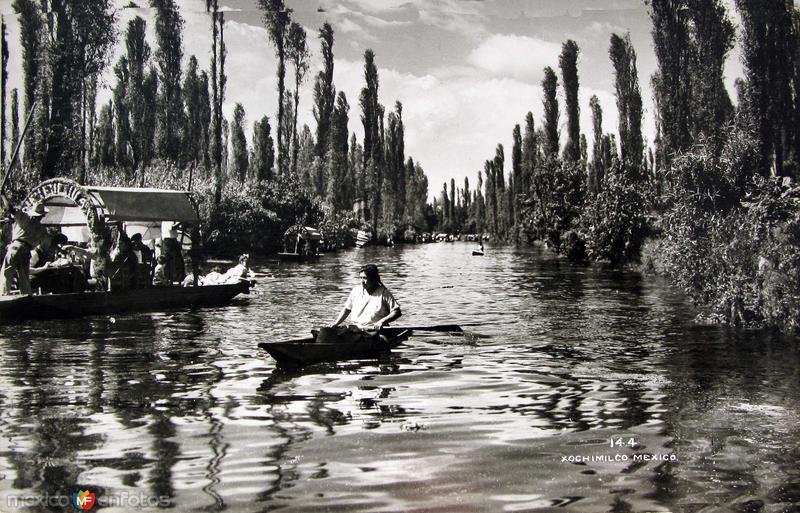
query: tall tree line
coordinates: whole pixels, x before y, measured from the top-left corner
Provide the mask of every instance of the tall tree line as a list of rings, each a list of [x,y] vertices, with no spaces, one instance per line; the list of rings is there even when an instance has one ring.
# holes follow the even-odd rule
[[[214,181],[214,204],[220,204],[225,181],[269,181],[279,177],[296,177],[335,212],[350,212],[358,198],[369,204],[363,222],[387,237],[396,238],[426,229],[427,180],[420,164],[406,154],[402,103],[396,102],[388,116],[378,97],[378,71],[372,50],[365,51],[365,85],[359,97],[360,117],[367,136],[359,142],[348,128],[353,115],[348,97],[333,84],[334,27],[325,22],[318,32],[322,70],[313,78],[315,128],[298,127],[300,90],[310,69],[310,52],[305,29],[292,19],[292,11],[282,0],[260,0],[259,7],[278,61],[277,117],[274,121],[266,116],[252,120],[252,140],[246,138],[248,118],[241,103],[235,104],[230,121],[223,116],[228,78],[226,74],[225,15],[218,0],[205,1],[210,20],[210,68],[200,69],[196,56],[184,56],[183,39],[184,19],[175,0],[150,0],[151,23],[137,15],[118,28],[116,11],[108,0],[89,0],[85,2],[14,0],[14,9],[19,19],[23,70],[22,113],[36,106],[32,126],[24,142],[24,166],[37,180],[54,176],[70,176],[84,182],[90,170],[117,173],[126,183],[149,184],[165,170],[193,170]],[[0,108],[0,146],[5,160],[8,143],[6,90]],[[110,98],[98,106],[97,100],[101,77],[110,66]],[[121,50],[116,60],[111,62],[118,30]],[[11,117],[19,118],[18,105]]]

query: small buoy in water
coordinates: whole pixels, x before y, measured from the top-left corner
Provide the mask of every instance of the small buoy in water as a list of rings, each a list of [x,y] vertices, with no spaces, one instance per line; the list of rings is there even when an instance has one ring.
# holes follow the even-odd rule
[[[115,324],[116,322],[116,320],[113,316],[109,318],[109,321],[111,324]]]

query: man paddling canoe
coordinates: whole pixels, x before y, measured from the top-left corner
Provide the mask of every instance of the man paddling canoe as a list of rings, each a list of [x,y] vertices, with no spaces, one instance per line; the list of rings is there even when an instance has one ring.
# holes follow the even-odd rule
[[[362,283],[353,288],[336,320],[332,323],[331,327],[337,326],[349,316],[352,323],[362,329],[380,329],[397,319],[402,315],[399,303],[381,281],[377,266],[373,264],[368,264],[361,267],[359,275]]]

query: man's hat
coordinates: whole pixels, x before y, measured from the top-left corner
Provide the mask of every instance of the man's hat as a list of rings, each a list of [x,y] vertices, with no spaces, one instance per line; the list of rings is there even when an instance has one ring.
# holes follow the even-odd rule
[[[37,203],[34,207],[30,208],[27,212],[29,216],[34,217],[41,217],[45,215],[47,211],[42,203]]]

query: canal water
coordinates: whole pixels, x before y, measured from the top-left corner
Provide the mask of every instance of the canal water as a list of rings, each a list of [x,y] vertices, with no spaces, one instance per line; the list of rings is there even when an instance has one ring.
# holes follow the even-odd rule
[[[483,512],[520,511],[599,512],[800,511],[800,366],[797,340],[765,332],[697,325],[687,299],[656,278],[598,267],[573,267],[539,249],[488,246],[486,257],[473,257],[467,243],[443,243],[420,246],[352,250],[327,255],[311,266],[265,262],[255,268],[272,275],[260,281],[254,293],[223,308],[0,325],[0,511],[75,511],[66,500],[77,492],[91,492],[102,511],[200,511]],[[256,343],[305,335],[310,327],[332,321],[357,278],[359,264],[377,262],[384,281],[403,306],[402,324],[460,323],[468,331],[464,337],[419,332],[385,358],[317,366],[297,372],[280,371]]]

